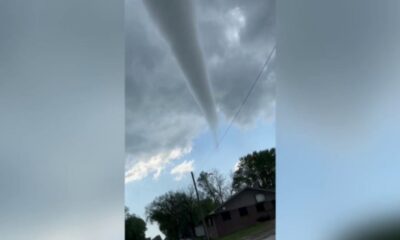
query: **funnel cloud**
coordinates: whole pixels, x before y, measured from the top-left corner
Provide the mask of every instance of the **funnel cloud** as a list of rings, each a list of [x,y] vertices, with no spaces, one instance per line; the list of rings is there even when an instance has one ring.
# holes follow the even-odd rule
[[[187,158],[196,147],[196,142],[202,136],[208,139],[210,131],[204,114],[194,96],[187,79],[168,41],[157,23],[155,13],[149,14],[145,1],[127,0],[126,5],[126,87],[126,164],[127,181],[140,185],[142,181],[156,181],[169,175],[172,168],[179,162],[197,158]],[[212,89],[212,96],[215,100],[218,116],[218,128],[224,126],[234,116],[264,63],[268,54],[275,44],[275,1],[256,0],[251,2],[224,0],[220,1],[191,1],[196,12],[192,19],[195,24],[207,75]],[[275,66],[271,63],[239,114],[233,121],[233,128],[242,129],[246,132],[261,123],[268,124],[274,119],[275,105]],[[207,149],[216,147],[214,141],[206,141]],[[176,30],[183,31],[179,24],[175,24]],[[170,11],[167,7],[162,5],[163,11]],[[176,155],[175,151],[183,154]],[[160,0],[157,4],[163,4]]]
[[[215,104],[207,74],[206,67],[204,62],[202,50],[198,39],[195,21],[194,9],[192,1],[184,0],[156,1],[158,0],[144,0],[145,5],[171,49],[187,81],[188,86],[193,96],[203,112],[210,127],[215,135],[218,122]]]

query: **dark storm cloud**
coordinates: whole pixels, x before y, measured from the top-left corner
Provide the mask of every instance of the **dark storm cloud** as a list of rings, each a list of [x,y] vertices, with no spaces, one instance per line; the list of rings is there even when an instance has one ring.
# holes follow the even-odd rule
[[[128,0],[126,4],[126,50],[126,69],[127,73],[126,86],[126,147],[128,156],[127,171],[131,170],[140,162],[144,163],[156,155],[165,154],[177,149],[190,149],[192,140],[207,127],[204,115],[196,103],[185,83],[185,77],[167,43],[151,21],[142,1],[136,1]],[[261,68],[274,43],[275,37],[275,3],[271,1],[194,1],[199,33],[199,41],[203,50],[206,66],[212,87],[218,112],[227,119],[231,119]],[[275,80],[273,68],[270,67],[260,80],[235,122],[238,127],[250,126],[258,119],[267,119],[273,117],[275,96]],[[134,171],[141,172],[141,176],[156,173],[165,166],[146,166]],[[173,159],[162,161],[164,165]],[[155,164],[161,163],[154,160]]]
[[[203,112],[207,120],[210,127],[215,135],[217,126],[217,116],[215,104],[207,74],[202,50],[200,46],[197,30],[196,20],[192,1],[182,0],[159,1],[155,0],[145,0],[144,2],[152,18],[167,41],[181,69],[185,76],[189,87],[193,95]]]

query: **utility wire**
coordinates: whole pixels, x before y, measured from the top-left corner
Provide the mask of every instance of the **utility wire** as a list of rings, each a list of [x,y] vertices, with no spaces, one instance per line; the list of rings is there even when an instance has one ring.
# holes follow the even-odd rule
[[[232,118],[228,126],[225,130],[219,141],[217,139],[217,144],[216,149],[208,152],[204,158],[203,165],[203,167],[206,163],[215,152],[215,150],[218,149],[227,134],[232,126],[234,121],[238,116],[240,113],[242,108],[247,101],[248,99],[262,75],[262,74],[269,64],[274,53],[276,49],[276,47],[274,46],[267,57],[260,71],[250,87],[249,90],[239,106],[235,114]]]
[[[255,80],[253,82],[250,88],[245,97],[239,106],[238,109],[233,117],[230,122],[228,126],[225,130],[220,139],[217,143],[217,149],[221,144],[221,143],[224,139],[226,135],[232,126],[234,121],[238,116],[240,113],[242,109],[242,108],[247,101],[249,97],[253,91],[257,83],[261,77],[263,72],[267,68],[272,57],[276,49],[276,46],[274,46],[263,65]]]

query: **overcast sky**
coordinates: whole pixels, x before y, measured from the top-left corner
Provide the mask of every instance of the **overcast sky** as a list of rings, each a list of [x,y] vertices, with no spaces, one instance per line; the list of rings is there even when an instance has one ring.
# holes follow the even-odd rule
[[[188,87],[185,77],[171,49],[141,1],[128,0],[126,4],[126,102],[126,149],[127,153],[126,176],[126,204],[139,215],[143,215],[145,206],[156,196],[169,190],[187,186],[188,182],[187,173],[192,170],[199,171],[215,167],[228,174],[233,168],[239,157],[249,152],[274,147],[274,122],[275,86],[274,61],[270,64],[238,116],[221,146],[215,150],[213,135],[204,115]],[[221,136],[246,95],[252,83],[257,76],[275,43],[275,2],[270,0],[238,1],[205,1],[195,1],[195,21],[207,71],[215,101],[219,121],[217,132]],[[138,191],[146,186],[153,188],[154,192],[138,196]]]

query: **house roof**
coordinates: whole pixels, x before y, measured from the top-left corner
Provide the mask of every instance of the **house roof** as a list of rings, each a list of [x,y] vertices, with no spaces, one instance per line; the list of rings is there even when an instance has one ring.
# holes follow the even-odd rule
[[[221,209],[228,203],[234,200],[235,199],[244,192],[247,191],[253,191],[267,193],[275,193],[275,191],[273,190],[268,190],[260,188],[250,187],[246,187],[244,188],[238,192],[234,194],[226,200],[226,201],[216,208],[211,212],[210,211],[209,215],[217,214],[216,213],[220,212]]]

